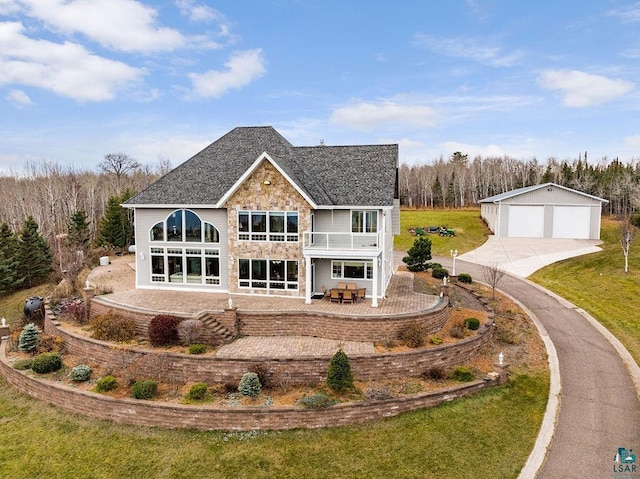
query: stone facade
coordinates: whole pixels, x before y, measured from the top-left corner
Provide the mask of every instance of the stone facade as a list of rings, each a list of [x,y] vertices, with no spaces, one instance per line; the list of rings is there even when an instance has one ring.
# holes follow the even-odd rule
[[[228,214],[229,247],[228,254],[233,260],[229,262],[229,292],[236,293],[267,294],[267,290],[246,288],[238,288],[238,259],[273,259],[298,261],[298,291],[285,290],[277,291],[279,295],[304,297],[305,285],[305,264],[303,258],[303,232],[311,230],[311,207],[295,188],[268,160],[263,161],[224,204]],[[238,211],[297,211],[299,242],[243,241],[238,240]]]

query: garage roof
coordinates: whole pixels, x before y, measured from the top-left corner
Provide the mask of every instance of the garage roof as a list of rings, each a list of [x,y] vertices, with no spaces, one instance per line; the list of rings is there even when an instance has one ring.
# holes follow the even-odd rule
[[[496,195],[480,200],[479,203],[499,203],[504,200],[534,191],[540,189],[552,186],[596,200],[604,203],[608,203],[608,200],[595,196],[576,190],[553,183],[548,182],[543,184],[530,186],[516,189]]]

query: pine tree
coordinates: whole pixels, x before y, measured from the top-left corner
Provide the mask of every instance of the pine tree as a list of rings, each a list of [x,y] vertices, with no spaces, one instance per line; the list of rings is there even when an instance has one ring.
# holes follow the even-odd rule
[[[38,232],[38,225],[31,215],[24,222],[19,241],[18,250],[21,273],[25,275],[25,282],[27,287],[31,287],[38,284],[43,281],[52,270],[51,266],[53,257],[49,245]]]
[[[19,337],[19,341],[18,348],[20,351],[31,352],[35,350],[37,346],[40,339],[40,330],[34,323],[30,323],[25,325]]]
[[[69,245],[81,249],[85,251],[91,241],[89,226],[86,213],[82,210],[78,210],[70,217],[67,229],[68,235],[68,241]]]
[[[24,281],[25,277],[19,274],[20,263],[17,258],[17,241],[16,237],[9,227],[7,223],[3,223],[0,227],[0,295],[19,288]]]
[[[327,383],[328,387],[337,392],[340,392],[354,388],[352,373],[349,360],[345,352],[340,348],[333,356],[330,361],[327,376]]]
[[[407,269],[414,272],[427,270],[430,266],[429,260],[431,260],[431,240],[424,237],[419,237],[414,242],[413,246],[407,251],[407,256],[401,259],[407,265]]]
[[[121,207],[120,204],[130,198],[133,194],[130,190],[127,190],[120,195],[111,196],[108,200],[105,210],[105,214],[99,224],[98,231],[98,244],[102,246],[110,246],[118,248],[123,248],[130,243],[133,235],[132,220],[131,214],[129,210]]]

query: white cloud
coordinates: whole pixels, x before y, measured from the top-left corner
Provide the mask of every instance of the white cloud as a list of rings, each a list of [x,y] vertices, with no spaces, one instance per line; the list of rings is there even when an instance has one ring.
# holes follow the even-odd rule
[[[198,73],[192,73],[188,75],[192,81],[194,93],[199,96],[209,98],[216,98],[221,96],[229,90],[243,87],[260,77],[266,72],[265,64],[261,49],[254,49],[237,53],[231,56],[225,64],[226,70],[222,71],[211,70],[202,74]]]
[[[607,12],[610,16],[614,16],[619,18],[622,23],[630,23],[640,21],[640,3],[634,3],[636,4],[618,9],[611,10]]]
[[[136,81],[145,74],[143,70],[131,67],[121,62],[111,60],[94,55],[80,45],[68,42],[60,44],[44,40],[34,40],[23,35],[24,27],[20,22],[0,22],[0,85],[14,83],[33,86],[49,90],[61,95],[81,101],[102,101],[114,98],[116,91],[130,83]]]
[[[515,158],[522,158],[533,157],[534,153],[528,150],[523,149],[519,147],[505,147],[494,144],[484,145],[478,145],[468,144],[452,141],[451,141],[441,143],[438,145],[443,155],[448,157],[455,152],[461,152],[468,155],[470,159],[476,156],[489,157],[500,157],[507,156]]]
[[[420,33],[415,35],[414,40],[415,44],[421,47],[426,48],[438,54],[459,58],[463,58],[472,60],[495,67],[504,67],[512,65],[518,61],[522,56],[521,52],[504,53],[501,48],[502,47],[483,44],[483,40],[472,38],[455,37],[451,38],[440,38],[425,34]]]
[[[21,108],[32,104],[31,100],[27,94],[21,90],[11,89],[5,98],[11,104],[18,108]]]
[[[623,80],[613,80],[599,75],[589,74],[581,71],[573,70],[549,70],[542,73],[538,79],[538,83],[542,88],[550,90],[559,90],[563,92],[563,105],[570,107],[584,107],[598,105],[615,99],[622,96],[631,91],[635,87],[634,83]]]
[[[134,0],[18,0],[29,9],[29,14],[36,17],[54,29],[69,34],[79,32],[106,47],[127,52],[146,52],[171,51],[184,46],[188,41],[182,34],[174,29],[158,26],[156,22],[157,10]]]
[[[181,14],[187,17],[192,21],[199,22],[214,20],[221,18],[221,14],[214,9],[206,5],[199,5],[193,0],[177,0],[175,3],[180,10]]]
[[[368,131],[382,125],[406,125],[416,127],[429,127],[433,126],[437,115],[437,111],[431,107],[419,105],[401,104],[394,102],[368,103],[366,102],[361,102],[352,105],[335,109],[331,115],[331,122],[359,130]]]
[[[12,13],[18,12],[20,9],[20,5],[14,0],[0,0],[0,14],[2,15],[6,15]]]

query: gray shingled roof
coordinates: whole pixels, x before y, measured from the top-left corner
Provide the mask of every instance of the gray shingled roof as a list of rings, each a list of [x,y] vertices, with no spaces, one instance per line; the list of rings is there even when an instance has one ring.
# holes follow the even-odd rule
[[[330,146],[294,147],[272,127],[239,127],[231,131],[179,166],[126,202],[131,205],[211,205],[216,203],[226,194],[262,153],[267,153],[297,186],[319,206],[392,206],[394,195],[398,154],[398,145]]]

